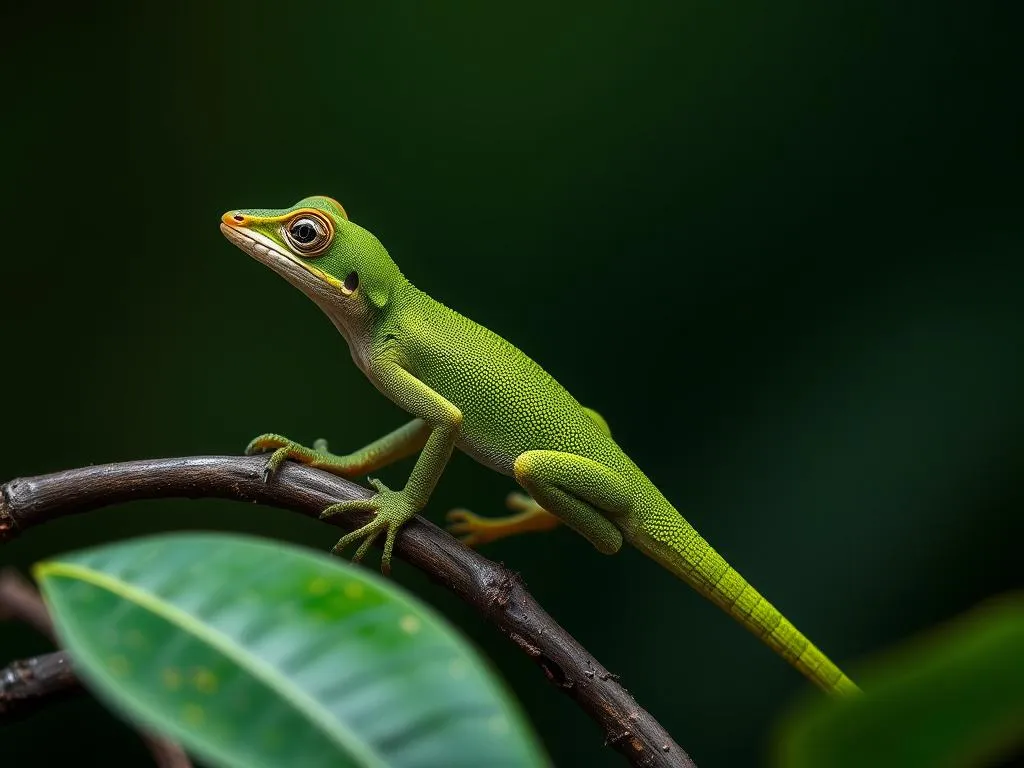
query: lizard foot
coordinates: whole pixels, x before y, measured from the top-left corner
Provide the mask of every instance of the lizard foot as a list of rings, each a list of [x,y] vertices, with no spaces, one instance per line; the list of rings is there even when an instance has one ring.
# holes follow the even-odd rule
[[[390,574],[392,554],[396,536],[401,527],[417,513],[417,508],[403,491],[392,491],[379,480],[368,478],[369,483],[378,491],[373,497],[340,502],[329,506],[321,512],[320,519],[325,519],[344,512],[356,510],[367,510],[376,512],[376,517],[370,522],[360,528],[345,535],[332,547],[332,554],[339,555],[349,545],[358,540],[362,541],[352,558],[352,562],[359,562],[382,531],[386,534],[384,549],[381,561],[381,570],[384,575]]]
[[[255,438],[249,443],[244,452],[248,456],[273,451],[264,467],[262,475],[264,482],[268,482],[285,460],[290,459],[296,460],[302,463],[311,464],[317,461],[327,449],[325,440],[321,439],[316,441],[312,449],[304,446],[281,435],[272,433],[266,433]]]
[[[530,497],[522,493],[514,492],[506,497],[506,506],[519,514],[496,518],[482,517],[466,509],[460,508],[450,510],[446,516],[448,522],[447,529],[453,534],[458,535],[462,543],[470,547],[477,547],[502,538],[530,531],[550,530],[558,525],[558,519],[548,513]]]

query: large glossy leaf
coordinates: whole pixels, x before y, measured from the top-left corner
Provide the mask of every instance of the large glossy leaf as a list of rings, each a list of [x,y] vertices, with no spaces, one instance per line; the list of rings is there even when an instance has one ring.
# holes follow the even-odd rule
[[[885,653],[864,668],[858,678],[865,695],[836,701],[818,696],[800,701],[781,722],[777,740],[776,764],[788,768],[920,768],[986,766],[1024,748],[1024,595],[1015,595],[995,600],[900,648]]]
[[[488,666],[441,617],[375,573],[323,554],[260,539],[218,534],[172,534],[128,541],[74,553],[38,565],[35,572],[63,643],[72,651],[86,683],[123,716],[174,738],[216,765],[253,767],[384,766],[529,766],[546,764],[546,759],[518,710]]]

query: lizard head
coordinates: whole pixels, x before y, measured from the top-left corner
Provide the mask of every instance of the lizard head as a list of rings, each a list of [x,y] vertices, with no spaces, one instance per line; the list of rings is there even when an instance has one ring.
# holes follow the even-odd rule
[[[377,238],[369,232],[350,221],[344,208],[336,201],[324,195],[305,198],[287,209],[243,209],[230,211],[222,215],[220,229],[226,238],[258,261],[271,268],[315,302],[347,337],[373,313],[386,305],[393,289],[402,279],[401,273]]]

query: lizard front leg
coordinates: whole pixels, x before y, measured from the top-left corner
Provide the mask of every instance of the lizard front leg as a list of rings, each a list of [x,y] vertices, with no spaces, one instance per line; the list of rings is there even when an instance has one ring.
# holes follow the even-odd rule
[[[424,446],[430,433],[430,426],[421,419],[415,419],[357,451],[343,455],[329,453],[326,440],[319,439],[309,448],[278,434],[271,433],[263,434],[251,441],[245,450],[246,456],[273,451],[264,469],[264,480],[268,480],[286,459],[291,459],[348,478],[362,475],[414,454]]]
[[[376,479],[368,480],[378,492],[369,499],[340,502],[329,506],[321,514],[321,519],[356,509],[375,511],[377,515],[373,521],[341,538],[331,551],[338,555],[345,547],[359,539],[363,540],[352,559],[358,562],[382,531],[387,532],[381,564],[382,573],[389,573],[395,538],[402,525],[425,506],[451,455],[462,421],[462,413],[458,408],[402,367],[392,362],[377,364],[372,373],[382,391],[395,402],[424,422],[429,430],[429,435],[404,488],[400,491],[393,491]]]

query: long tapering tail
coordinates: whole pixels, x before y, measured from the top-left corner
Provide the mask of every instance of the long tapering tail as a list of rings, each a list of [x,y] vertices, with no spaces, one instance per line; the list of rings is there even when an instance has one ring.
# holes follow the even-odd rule
[[[713,549],[673,508],[671,524],[666,526],[666,515],[657,515],[657,519],[624,526],[624,532],[629,541],[648,556],[685,581],[724,610],[817,685],[828,693],[842,695],[857,693],[860,689],[827,657]]]

